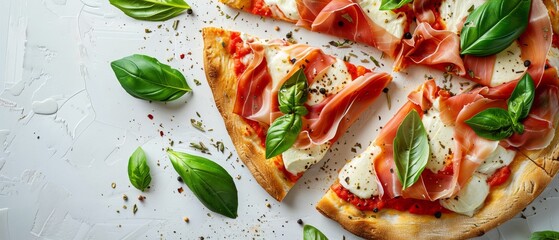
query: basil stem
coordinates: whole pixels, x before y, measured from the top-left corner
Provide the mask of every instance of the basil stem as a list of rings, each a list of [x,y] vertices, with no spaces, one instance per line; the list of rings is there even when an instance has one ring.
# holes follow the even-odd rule
[[[147,163],[147,159],[145,153],[141,147],[138,147],[129,158],[128,167],[128,173],[129,179],[132,185],[139,190],[144,191],[149,185],[151,181],[150,169]]]
[[[489,108],[475,115],[471,118],[465,121],[474,131],[478,136],[491,140],[497,141],[503,139],[510,137],[514,133],[512,128],[513,126],[513,122],[509,114],[506,110],[499,108]]]
[[[328,238],[319,230],[313,226],[309,225],[305,225],[303,229],[303,240],[328,240]]]
[[[112,62],[111,66],[117,78],[124,89],[131,95],[137,98],[154,101],[169,101],[177,99],[186,93],[192,90],[187,84],[184,76],[178,70],[174,69],[167,65],[161,63],[156,59],[148,56],[135,54]]]
[[[412,1],[413,0],[382,0],[379,10],[394,10],[399,8]]]
[[[491,0],[483,4],[474,10],[468,17],[461,32],[460,41],[461,54],[468,54],[478,56],[486,56],[498,53],[505,49],[524,32],[528,24],[531,5],[531,0]]]
[[[295,142],[302,128],[302,120],[300,115],[294,114],[286,114],[276,119],[269,128],[267,132],[265,144],[266,144],[266,158],[271,158],[276,156],[284,152],[290,148]]]
[[[297,106],[302,106],[307,101],[308,95],[308,85],[306,77],[303,69],[299,69],[283,84],[278,93],[279,108],[282,113],[287,114],[294,113]]]
[[[549,231],[541,231],[532,233],[530,240],[559,240],[559,232],[553,231],[551,231],[547,230]]]
[[[393,152],[397,173],[403,189],[405,189],[413,185],[419,178],[426,166],[428,162],[430,151],[427,134],[420,117],[416,110],[412,110],[405,118],[399,126],[393,142]]]
[[[210,210],[228,217],[233,218],[237,218],[238,199],[237,190],[233,179],[225,169],[216,163],[205,158],[180,152],[178,152],[168,149],[167,153],[176,172],[180,175],[184,182],[188,187],[201,202],[205,206]]]
[[[187,10],[191,11],[191,7],[183,0],[108,0],[112,5],[120,9],[122,12],[131,17],[139,20],[156,21],[162,21],[167,20],[176,16]]]

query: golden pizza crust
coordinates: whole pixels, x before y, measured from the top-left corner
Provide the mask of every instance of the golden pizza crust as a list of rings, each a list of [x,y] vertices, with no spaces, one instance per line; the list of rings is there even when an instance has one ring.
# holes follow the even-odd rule
[[[250,9],[251,9],[251,0],[218,0],[221,2],[233,8],[234,8],[247,11]]]
[[[213,93],[214,99],[218,109],[222,116],[229,134],[240,158],[249,169],[258,183],[273,197],[280,202],[285,196],[294,183],[284,177],[284,175],[274,163],[274,161],[281,161],[280,156],[270,159],[265,159],[265,149],[261,144],[261,140],[250,125],[249,125],[239,116],[233,112],[237,88],[237,78],[234,71],[234,61],[229,53],[227,49],[230,39],[231,32],[217,28],[203,28],[204,50],[204,64],[207,80]]]
[[[515,216],[538,196],[546,187],[552,179],[545,171],[521,154],[517,154],[516,158],[510,165],[512,173],[508,181],[499,187],[491,189],[483,208],[472,217],[453,213],[442,214],[441,219],[430,215],[418,215],[390,209],[381,210],[377,213],[370,211],[360,211],[351,204],[341,199],[330,189],[318,203],[316,208],[326,216],[338,222],[346,229],[355,234],[368,239],[462,239],[480,236]]]

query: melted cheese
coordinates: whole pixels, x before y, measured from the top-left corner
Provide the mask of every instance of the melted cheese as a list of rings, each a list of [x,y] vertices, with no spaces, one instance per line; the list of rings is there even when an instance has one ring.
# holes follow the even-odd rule
[[[295,175],[299,173],[303,172],[311,166],[321,160],[327,152],[330,146],[329,142],[321,145],[312,145],[310,148],[302,149],[295,148],[293,147],[282,153],[283,162],[286,170],[291,173]]]
[[[300,19],[300,17],[297,6],[297,1],[293,0],[264,0],[265,3],[269,6],[275,6],[282,12],[285,17],[291,20],[295,20],[295,21]]]
[[[484,160],[482,164],[478,167],[476,171],[485,175],[490,176],[494,174],[497,170],[505,166],[508,166],[513,160],[516,154],[516,151],[506,149],[500,146],[498,146],[494,152]]]
[[[521,51],[520,47],[516,41],[507,48],[496,55],[496,61],[493,70],[491,82],[492,87],[496,86],[518,79],[523,75],[527,68],[524,66],[524,62],[521,58]]]
[[[367,16],[376,24],[383,28],[388,32],[394,36],[400,39],[403,37],[406,24],[406,18],[404,13],[396,13],[389,10],[385,11],[383,10],[379,10],[381,4],[381,0],[358,0],[359,4]]]
[[[483,206],[485,200],[489,193],[489,187],[486,182],[487,176],[480,174],[474,174],[470,180],[460,191],[456,196],[452,198],[439,200],[440,204],[444,207],[454,212],[461,214],[466,215],[471,217],[477,210]]]
[[[365,150],[365,151],[345,165],[341,170],[338,177],[341,185],[352,193],[361,198],[365,199],[379,195],[379,193],[376,174],[373,169],[372,160],[372,156],[375,154],[379,154],[381,150],[379,147],[372,145]]]
[[[446,159],[452,158],[453,150],[455,144],[454,137],[454,127],[448,126],[441,121],[440,114],[437,108],[437,104],[425,114],[422,119],[423,124],[428,135],[430,150],[430,158],[427,164],[426,168],[431,170],[432,172],[436,173],[444,167]],[[434,102],[438,103],[438,101]]]
[[[559,49],[556,48],[552,46],[550,49],[550,51],[548,53],[547,58],[549,61],[549,63],[551,66],[559,69]]]
[[[484,0],[444,0],[441,4],[440,11],[440,15],[446,26],[447,30],[457,33],[461,33],[460,32],[466,19],[473,10],[485,2]]]
[[[280,50],[279,46],[275,45],[267,45],[265,48],[265,56],[267,63],[268,71],[272,79],[273,86],[277,86],[282,79],[290,72],[294,65],[290,62],[290,56],[285,52]]]
[[[335,94],[342,90],[346,84],[352,81],[352,78],[348,71],[347,67],[343,61],[339,59],[336,59],[336,62],[329,67],[324,73],[316,77],[313,83],[309,87],[310,91],[308,97],[307,103],[310,105],[314,105],[320,103],[327,97]]]

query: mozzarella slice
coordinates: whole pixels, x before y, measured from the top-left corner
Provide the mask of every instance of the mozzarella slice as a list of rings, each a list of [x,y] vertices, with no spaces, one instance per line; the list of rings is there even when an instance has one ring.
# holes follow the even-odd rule
[[[440,10],[440,15],[446,26],[447,31],[448,30],[459,34],[463,26],[465,20],[472,11],[479,6],[485,2],[484,0],[445,0],[441,2]]]
[[[335,94],[342,90],[346,84],[352,81],[352,77],[349,73],[344,61],[336,58],[336,62],[329,67],[323,74],[316,76],[314,82],[309,87],[310,91],[308,97],[307,103],[310,105],[314,105],[320,103],[327,97]]]
[[[297,1],[293,0],[264,0],[265,3],[269,6],[276,6],[283,14],[287,18],[295,21],[300,19],[300,17],[297,6]]]
[[[290,61],[290,56],[279,48],[279,46],[275,45],[265,45],[265,56],[267,63],[268,70],[271,77],[273,86],[277,86],[282,79],[290,72],[294,65]]]
[[[521,57],[521,49],[518,43],[515,41],[507,48],[496,55],[496,61],[493,70],[492,77],[490,85],[493,87],[515,80],[519,78],[523,75],[527,68],[524,66],[524,62]]]
[[[441,120],[439,111],[434,106],[421,118],[428,136],[430,149],[430,158],[427,164],[426,168],[435,173],[443,169],[446,159],[451,158],[454,151],[454,127],[444,124]]]
[[[312,145],[310,148],[302,149],[295,148],[293,147],[282,153],[283,162],[286,170],[292,174],[296,175],[299,173],[303,172],[311,166],[321,160],[327,152],[330,146],[329,142],[321,145]]]
[[[494,174],[497,170],[505,166],[508,166],[513,160],[516,154],[516,151],[506,149],[500,146],[498,146],[494,152],[484,160],[482,164],[478,167],[476,171],[485,175],[490,176]]]
[[[358,3],[361,7],[367,16],[376,24],[383,28],[388,32],[394,36],[400,39],[403,37],[406,24],[406,18],[404,13],[396,13],[389,10],[385,11],[383,10],[379,10],[381,4],[381,0],[358,0]]]
[[[382,151],[379,147],[372,145],[365,150],[365,151],[345,165],[341,170],[338,177],[341,185],[352,193],[361,198],[365,199],[379,195],[379,193],[376,174],[373,169],[372,158],[375,154],[378,154]]]
[[[471,217],[477,210],[483,206],[485,200],[489,193],[489,186],[486,182],[487,178],[484,174],[474,174],[468,183],[460,191],[456,196],[452,198],[439,200],[440,204],[444,207],[454,212],[461,214],[466,215]]]

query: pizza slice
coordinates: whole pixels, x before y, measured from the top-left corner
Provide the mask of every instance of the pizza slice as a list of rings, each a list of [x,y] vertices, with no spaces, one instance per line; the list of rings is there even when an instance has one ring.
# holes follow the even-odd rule
[[[380,10],[382,0],[289,0],[285,1],[271,0],[219,0],[233,8],[240,9],[258,15],[287,21],[315,32],[320,32],[363,43],[377,48],[392,58],[397,56],[402,39],[411,37],[410,28],[414,18],[411,4],[406,4],[395,10]]]
[[[241,159],[249,169],[259,184],[272,196],[280,202],[289,190],[309,167],[322,159],[332,145],[336,141],[382,92],[393,78],[385,73],[376,73],[361,66],[357,66],[326,54],[321,49],[301,44],[291,44],[282,40],[262,40],[243,33],[214,28],[205,28],[203,32],[204,42],[204,63],[207,79],[213,93],[216,104],[224,120],[225,125]]]
[[[471,119],[485,111],[505,112],[507,117],[512,96],[502,97],[492,95],[490,88],[480,87],[465,93],[454,95],[437,87],[434,80],[427,81],[408,96],[408,101],[382,129],[374,142],[362,153],[347,163],[340,171],[337,179],[317,205],[317,209],[326,216],[340,223],[344,228],[357,235],[370,239],[463,239],[479,236],[516,215],[540,194],[557,173],[559,152],[557,125],[559,118],[559,81],[556,68],[548,66],[534,95],[533,102],[526,118],[521,121],[523,133],[510,134],[500,118],[486,117],[482,122],[494,131],[488,136],[473,129]],[[419,136],[422,128],[426,131],[422,143]],[[524,80],[517,89],[528,88],[525,84],[528,80]],[[505,134],[502,140],[491,139],[501,134]]]

